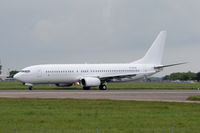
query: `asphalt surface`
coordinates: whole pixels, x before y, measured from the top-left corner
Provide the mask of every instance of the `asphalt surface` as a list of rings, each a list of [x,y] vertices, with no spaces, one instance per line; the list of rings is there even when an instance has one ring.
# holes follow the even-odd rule
[[[193,101],[188,101],[185,99],[191,96],[200,96],[200,91],[198,90],[109,90],[105,91],[93,90],[35,90],[31,91],[27,90],[9,90],[7,91],[0,91],[0,97],[3,98],[62,98],[83,99],[101,99],[122,100],[126,100],[147,101],[155,101],[176,102],[193,102]],[[196,101],[195,100],[194,103],[200,103],[200,102]]]

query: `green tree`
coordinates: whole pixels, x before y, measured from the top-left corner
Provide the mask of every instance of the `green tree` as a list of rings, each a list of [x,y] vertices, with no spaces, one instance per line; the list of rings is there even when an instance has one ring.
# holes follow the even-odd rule
[[[170,80],[170,75],[167,75],[163,77],[163,80]]]
[[[197,74],[189,71],[187,74],[186,72],[187,80],[196,80]]]
[[[9,72],[9,78],[13,78],[14,75],[20,71],[13,70]]]
[[[166,75],[164,78],[164,80],[180,80],[184,81],[191,80],[197,80],[197,74],[189,71],[190,72],[184,73],[179,73],[181,72],[177,73],[173,73],[169,75]]]
[[[196,79],[199,83],[200,79],[200,73],[199,71],[196,75]]]

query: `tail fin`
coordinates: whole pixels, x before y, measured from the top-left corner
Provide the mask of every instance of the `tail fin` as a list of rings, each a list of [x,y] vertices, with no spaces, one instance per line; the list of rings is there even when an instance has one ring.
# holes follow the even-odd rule
[[[165,31],[161,31],[154,42],[153,43],[149,50],[147,52],[144,57],[132,63],[143,64],[152,64],[161,65],[162,61],[162,59],[164,48],[166,38],[167,34],[167,32]]]

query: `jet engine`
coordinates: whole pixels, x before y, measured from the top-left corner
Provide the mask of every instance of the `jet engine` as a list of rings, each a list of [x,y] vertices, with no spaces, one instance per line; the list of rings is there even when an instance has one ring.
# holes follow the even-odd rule
[[[61,87],[69,87],[73,85],[74,84],[61,83],[57,83],[59,84],[55,84],[56,86]]]
[[[81,79],[81,82],[84,87],[95,87],[100,85],[101,83],[100,79],[98,78],[91,77],[88,77]]]

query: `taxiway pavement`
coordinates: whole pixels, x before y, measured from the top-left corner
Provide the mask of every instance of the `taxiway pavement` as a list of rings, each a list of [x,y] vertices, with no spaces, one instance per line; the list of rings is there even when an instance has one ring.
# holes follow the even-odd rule
[[[31,91],[27,90],[3,90],[1,91],[0,92],[0,97],[3,98],[62,98],[83,99],[100,99],[121,100],[126,100],[147,101],[154,101],[175,102],[193,102],[193,101],[188,101],[185,99],[191,96],[198,96],[200,95],[200,91],[198,90],[109,90],[105,91],[93,90],[35,90]],[[200,103],[200,102],[196,101],[194,101],[196,103]]]

